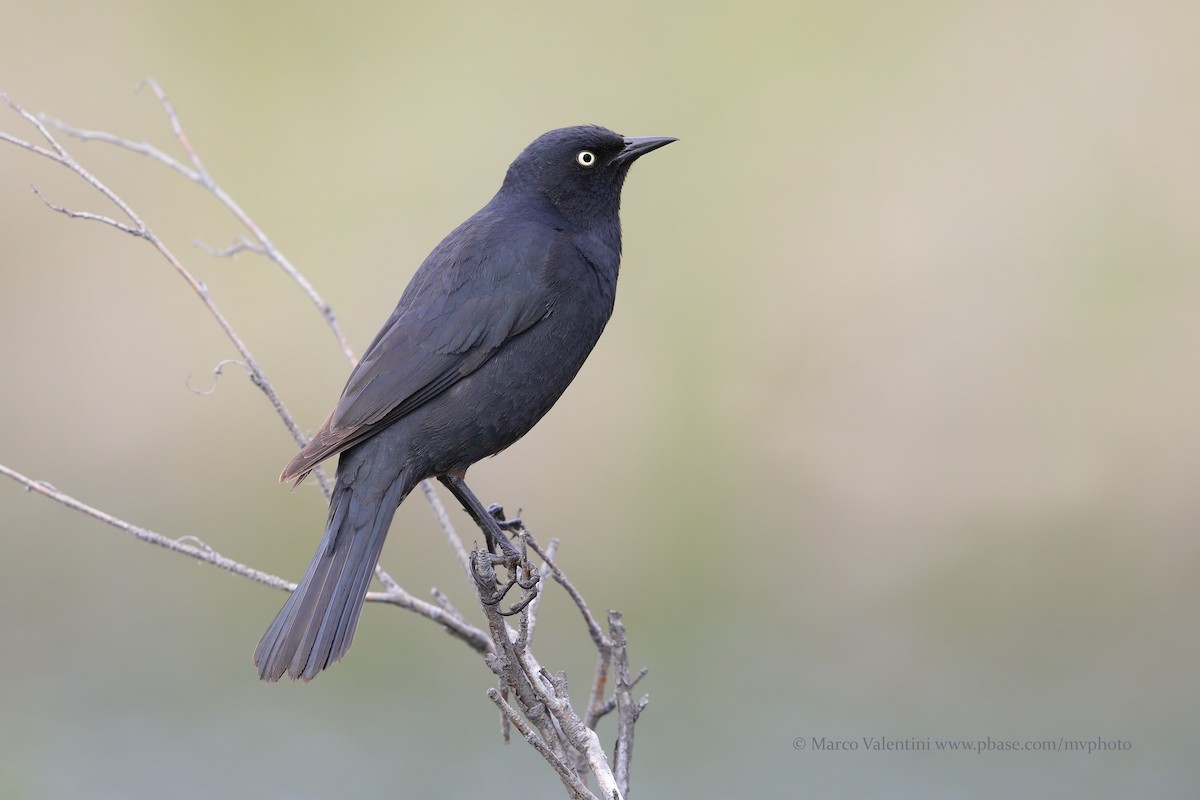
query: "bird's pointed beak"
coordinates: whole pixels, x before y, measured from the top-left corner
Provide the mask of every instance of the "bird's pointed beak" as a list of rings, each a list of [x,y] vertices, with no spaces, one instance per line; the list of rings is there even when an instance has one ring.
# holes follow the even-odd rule
[[[620,162],[631,162],[643,155],[678,140],[676,137],[668,137],[662,136],[652,137],[624,137],[624,148],[618,153],[615,159]]]

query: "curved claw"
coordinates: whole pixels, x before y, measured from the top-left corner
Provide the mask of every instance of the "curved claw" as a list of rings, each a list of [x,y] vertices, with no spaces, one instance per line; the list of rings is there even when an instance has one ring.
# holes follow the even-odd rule
[[[480,602],[486,606],[493,607],[501,603],[514,586],[520,586],[526,594],[516,604],[506,611],[497,611],[502,616],[511,616],[523,610],[538,594],[536,588],[540,580],[540,576],[527,584],[514,574],[505,584],[484,596],[484,592],[480,591]],[[477,576],[475,581],[481,590],[486,590],[489,582],[481,579]]]
[[[498,610],[497,613],[501,616],[512,616],[517,614],[524,610],[537,596],[537,591],[530,591],[516,604],[506,611],[504,610]]]
[[[499,595],[493,598],[480,598],[481,603],[486,606],[493,607],[499,604],[503,599],[503,595]],[[503,616],[503,612],[498,612],[502,614]]]

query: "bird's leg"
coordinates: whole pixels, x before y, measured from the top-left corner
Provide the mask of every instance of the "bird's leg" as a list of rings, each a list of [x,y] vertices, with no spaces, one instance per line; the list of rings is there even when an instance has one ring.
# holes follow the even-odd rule
[[[464,509],[484,532],[492,562],[506,565],[512,577],[506,584],[493,592],[482,584],[477,574],[476,580],[481,586],[481,600],[488,606],[498,605],[515,584],[526,592],[510,610],[497,612],[504,616],[514,615],[524,609],[536,595],[540,574],[508,539],[504,530],[521,528],[520,520],[503,521],[503,510],[498,504],[486,509],[460,476],[440,475],[439,479],[461,503]],[[503,552],[500,556],[495,555],[497,546]],[[523,571],[526,575],[526,580],[520,579]]]
[[[504,508],[499,504],[493,504],[487,507],[487,513],[496,523],[501,530],[505,532],[515,531],[519,532],[525,530],[523,522],[520,518],[505,519]],[[535,569],[527,570],[527,580],[522,580],[518,571],[513,581],[525,591],[534,590],[540,581],[540,573]],[[517,613],[533,598],[531,596],[513,608],[508,614]]]
[[[505,535],[500,523],[483,505],[462,478],[447,474],[438,476],[438,480],[457,498],[472,519],[484,532],[489,552],[495,554],[498,546],[503,553],[503,557],[514,565],[521,561],[521,554]]]

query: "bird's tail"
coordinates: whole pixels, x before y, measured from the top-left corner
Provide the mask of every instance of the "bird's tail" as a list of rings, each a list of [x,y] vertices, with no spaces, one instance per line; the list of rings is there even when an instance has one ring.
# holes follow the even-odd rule
[[[391,522],[398,506],[413,486],[405,473],[388,484],[376,487],[372,481],[338,483],[334,491],[324,538],[306,573],[260,641],[254,652],[254,662],[263,681],[275,682],[285,674],[306,681],[343,656],[350,646],[368,588]]]

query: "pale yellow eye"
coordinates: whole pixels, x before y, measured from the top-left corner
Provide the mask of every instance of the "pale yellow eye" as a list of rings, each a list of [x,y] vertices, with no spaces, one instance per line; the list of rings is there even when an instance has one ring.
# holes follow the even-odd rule
[[[577,155],[576,159],[578,164],[584,167],[592,167],[596,162],[596,157],[594,153],[588,150],[582,150]]]

